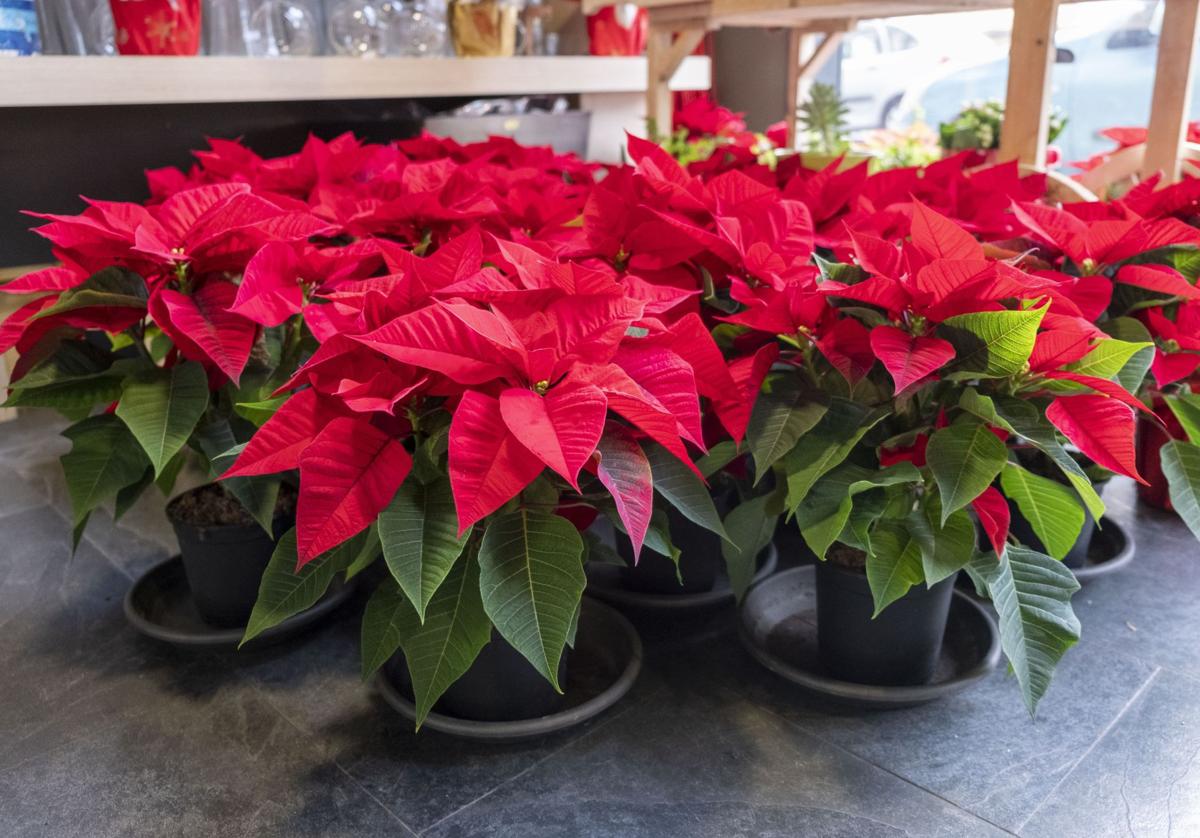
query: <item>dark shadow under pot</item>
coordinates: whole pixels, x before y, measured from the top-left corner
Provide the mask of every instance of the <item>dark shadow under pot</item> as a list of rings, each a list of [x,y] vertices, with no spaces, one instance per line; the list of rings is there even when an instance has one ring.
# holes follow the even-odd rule
[[[268,535],[239,503],[218,484],[207,484],[179,495],[167,505],[166,514],[176,533],[188,584],[197,610],[205,621],[216,627],[241,627],[247,624],[258,594],[260,582],[275,547],[275,541],[293,525],[295,513],[295,492],[285,484],[281,489],[273,524],[274,538]]]
[[[854,565],[862,563],[862,554],[836,544],[831,550],[829,559],[816,563],[817,630],[820,661],[830,675],[846,681],[883,686],[927,684],[934,675],[940,653],[954,588],[953,575],[929,588],[922,584],[914,585],[906,594],[890,604],[873,620],[874,602],[865,571]]]
[[[566,701],[522,654],[493,630],[492,639],[481,651],[475,661],[462,677],[449,687],[435,705],[434,712],[457,719],[486,722],[503,722],[527,720],[550,715],[562,709]],[[390,677],[408,695],[412,696],[412,683],[403,654],[397,654],[388,663]],[[567,691],[567,667],[571,649],[565,648],[558,669],[559,684]]]

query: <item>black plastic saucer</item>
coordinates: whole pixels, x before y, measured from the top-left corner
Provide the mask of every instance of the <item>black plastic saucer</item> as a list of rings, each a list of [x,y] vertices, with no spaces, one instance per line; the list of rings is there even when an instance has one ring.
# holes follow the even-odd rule
[[[658,611],[689,612],[706,610],[733,603],[735,598],[729,579],[723,568],[719,571],[714,587],[709,591],[690,594],[662,594],[634,591],[623,586],[621,579],[621,567],[614,564],[589,563],[586,567],[588,582],[586,594],[620,608],[647,612]],[[752,580],[752,586],[774,573],[778,563],[777,547],[772,543],[759,554],[759,568]]]
[[[1083,567],[1072,568],[1072,572],[1081,583],[1118,570],[1129,564],[1135,554],[1135,544],[1131,533],[1122,525],[1108,516],[1103,516],[1098,527],[1092,537]]]
[[[180,556],[175,556],[152,567],[137,580],[124,597],[124,611],[127,621],[139,632],[154,639],[174,645],[213,650],[235,650],[244,635],[244,628],[215,627],[205,622],[195,608]],[[332,581],[326,595],[314,605],[265,631],[246,644],[246,649],[260,648],[286,640],[309,628],[335,610],[353,594],[355,583],[346,583],[338,577]]]
[[[740,634],[744,646],[759,663],[808,692],[837,704],[870,709],[894,709],[918,705],[953,694],[981,680],[999,664],[1001,650],[998,627],[984,608],[959,590],[954,592],[940,658],[932,682],[915,686],[876,686],[838,680],[826,675],[819,661],[817,645],[815,567],[805,566],[782,572],[753,587],[742,604]]]
[[[613,705],[629,691],[641,670],[643,659],[643,648],[637,632],[627,619],[613,608],[584,597],[576,642],[567,661],[564,687],[566,706],[556,713],[532,719],[497,722],[466,720],[431,712],[422,724],[422,730],[428,729],[463,738],[482,741],[509,742],[541,737],[578,725],[595,717]],[[384,666],[376,677],[375,684],[385,701],[405,718],[415,720],[415,707],[410,693],[389,676],[390,666]]]

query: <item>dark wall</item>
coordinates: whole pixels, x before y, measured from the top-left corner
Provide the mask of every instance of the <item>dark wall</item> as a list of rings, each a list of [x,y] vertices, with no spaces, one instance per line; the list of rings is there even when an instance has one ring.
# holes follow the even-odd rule
[[[788,31],[784,29],[731,28],[720,29],[714,35],[714,87],[717,101],[735,111],[744,112],[748,128],[760,131],[785,117],[788,44]],[[817,74],[817,80],[837,86],[840,79],[840,51]]]
[[[22,209],[71,214],[83,209],[78,195],[114,200],[142,200],[146,195],[142,170],[170,165],[189,166],[191,149],[205,146],[205,137],[243,137],[254,150],[267,157],[295,152],[310,132],[327,139],[349,129],[371,141],[383,141],[417,134],[424,114],[456,105],[460,100],[366,100],[347,102],[307,102],[145,106],[0,109],[0,267],[46,262],[52,257],[43,240],[27,231],[38,222],[19,214]]]

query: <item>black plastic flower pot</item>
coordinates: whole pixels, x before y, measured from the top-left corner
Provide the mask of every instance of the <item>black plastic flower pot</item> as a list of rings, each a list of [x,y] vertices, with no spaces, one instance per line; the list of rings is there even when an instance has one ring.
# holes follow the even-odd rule
[[[788,521],[784,516],[780,516],[773,536],[773,540],[779,554],[781,567],[791,567],[813,563],[817,561],[816,556],[805,541],[795,521]]]
[[[1075,543],[1063,558],[1063,564],[1072,569],[1082,568],[1086,564],[1091,543],[1096,530],[1096,521],[1087,513],[1079,536]],[[1020,543],[1043,553],[1047,552],[1044,544],[1035,534],[1029,523],[1014,503],[1010,502],[1011,517],[1010,532]]]
[[[192,493],[186,493],[168,504],[167,514],[178,539],[184,570],[196,609],[204,621],[215,627],[244,627],[247,623],[258,595],[260,582],[275,547],[275,541],[293,524],[292,515],[278,515],[273,522],[274,539],[257,524],[198,524],[185,518],[180,512],[180,499]]]
[[[621,584],[628,590],[649,594],[692,594],[705,593],[713,590],[724,564],[721,538],[711,531],[692,522],[670,505],[667,510],[667,520],[672,542],[680,552],[678,575],[675,565],[670,559],[644,547],[636,564],[633,560],[632,546],[627,536],[617,533],[617,550],[628,566],[622,569]],[[723,519],[736,501],[736,491],[730,490],[714,493],[713,502],[718,515]]]
[[[845,681],[884,686],[928,684],[934,675],[946,627],[953,591],[953,576],[929,588],[922,584],[913,586],[907,594],[892,603],[873,620],[874,602],[865,573],[836,565],[828,560],[816,563],[817,627],[819,658],[829,675]]]
[[[635,566],[633,562],[632,545],[627,537],[618,535],[617,550],[628,566],[622,569],[621,580],[624,587],[630,590],[650,594],[689,594],[704,593],[713,590],[723,561],[720,537],[692,522],[671,508],[667,514],[672,541],[680,551],[678,577],[675,565],[670,559],[644,547]]]
[[[524,656],[493,630],[492,640],[485,646],[469,669],[445,692],[435,705],[435,712],[457,719],[487,722],[505,722],[526,720],[550,715],[562,709],[566,700],[564,695],[557,693],[550,684]],[[412,695],[412,685],[403,654],[397,654],[388,663],[392,677],[408,694]],[[566,690],[567,663],[571,650],[568,646],[564,651],[558,670],[559,684]]]

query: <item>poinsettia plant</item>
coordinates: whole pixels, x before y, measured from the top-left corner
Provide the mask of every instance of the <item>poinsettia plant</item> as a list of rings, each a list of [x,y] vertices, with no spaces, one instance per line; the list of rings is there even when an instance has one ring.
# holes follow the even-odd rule
[[[645,546],[670,555],[669,538],[654,510],[655,491],[694,522],[721,533],[721,522],[686,445],[703,445],[697,376],[705,346],[724,367],[712,338],[688,316],[666,321],[610,268],[557,261],[545,252],[471,230],[422,257],[411,255],[398,273],[344,285],[325,299],[340,327],[283,388],[289,396],[241,452],[226,478],[296,471],[299,485],[296,527],[273,556],[246,640],[320,596],[335,572],[360,570],[361,541],[378,541],[389,573],[366,606],[362,643],[364,678],[402,649],[413,682],[419,724],[447,688],[466,671],[495,630],[557,688],[560,656],[573,639],[585,580],[583,564],[612,550],[579,530],[601,511],[627,534],[636,556]]]
[[[218,476],[253,432],[278,404],[267,398],[339,323],[335,306],[310,306],[314,296],[331,293],[343,283],[388,273],[409,255],[435,246],[470,226],[530,241],[562,234],[563,224],[578,216],[597,167],[547,149],[522,147],[504,138],[467,146],[426,136],[387,145],[367,145],[345,134],[328,142],[311,137],[299,153],[267,160],[237,142],[214,139],[189,171],[162,169],[147,172],[151,197],[145,204],[94,201],[78,216],[37,215],[59,265],[8,282],[0,291],[33,296],[0,326],[0,351],[15,347],[20,354],[7,405],[55,407],[78,422],[66,431],[74,447],[62,460],[74,506],[76,539],[95,507],[113,501],[118,517],[155,481],[168,494],[185,459],[195,453],[210,476]],[[269,532],[279,483],[275,478],[242,478],[222,483]]]
[[[1009,262],[987,258],[984,248],[966,231],[920,203],[913,203],[910,236],[898,244],[851,231],[853,263],[823,262],[789,276],[754,275],[734,278],[732,293],[743,307],[727,321],[744,330],[739,342],[771,339],[782,349],[749,423],[747,443],[759,482],[772,474],[774,487],[755,501],[764,511],[794,518],[808,544],[822,560],[835,544],[865,553],[865,570],[878,614],[916,584],[932,585],[964,569],[997,605],[1003,644],[1031,712],[1043,694],[1059,657],[1078,639],[1079,625],[1068,603],[1078,584],[1060,560],[1078,536],[1086,510],[1099,520],[1104,507],[1087,476],[1063,446],[1069,442],[1107,469],[1139,479],[1134,462],[1134,414],[1144,407],[1113,379],[1141,346],[1113,339],[1090,323],[1073,283],[1026,273]],[[1062,484],[1027,470],[1017,452],[1031,448],[1045,454],[1064,474]],[[1051,556],[1016,542],[1010,531],[1010,505],[1021,512]],[[977,525],[987,537],[978,543]]]
[[[51,242],[61,265],[34,272],[2,286],[5,292],[37,295],[8,318],[0,331],[0,349],[17,348],[21,355],[13,376],[7,406],[55,408],[75,422],[64,431],[73,447],[61,460],[73,508],[76,544],[94,508],[111,501],[119,518],[153,482],[167,495],[191,451],[214,477],[222,468],[221,454],[252,433],[257,403],[296,367],[301,347],[300,318],[281,318],[267,326],[238,310],[239,286],[230,278],[268,241],[293,244],[328,231],[329,225],[306,211],[268,201],[238,183],[184,188],[154,206],[94,201],[78,216],[38,216],[49,221],[37,231]],[[269,532],[278,489],[278,481],[232,481],[227,487]]]
[[[1159,190],[1157,176],[1134,187],[1122,199],[1109,203],[1068,204],[1060,209],[1033,203],[1016,204],[1013,210],[1036,249],[1028,255],[1038,275],[1076,285],[1085,313],[1106,333],[1121,340],[1114,344],[1128,360],[1116,374],[1118,382],[1152,406],[1162,401],[1176,414],[1187,414],[1191,379],[1200,365],[1200,289],[1196,284],[1200,269],[1200,230],[1184,221],[1199,192],[1191,180]],[[1174,505],[1191,529],[1200,535],[1200,518],[1195,500],[1200,496],[1200,459],[1187,440],[1179,440],[1160,450],[1161,469],[1166,478]]]

